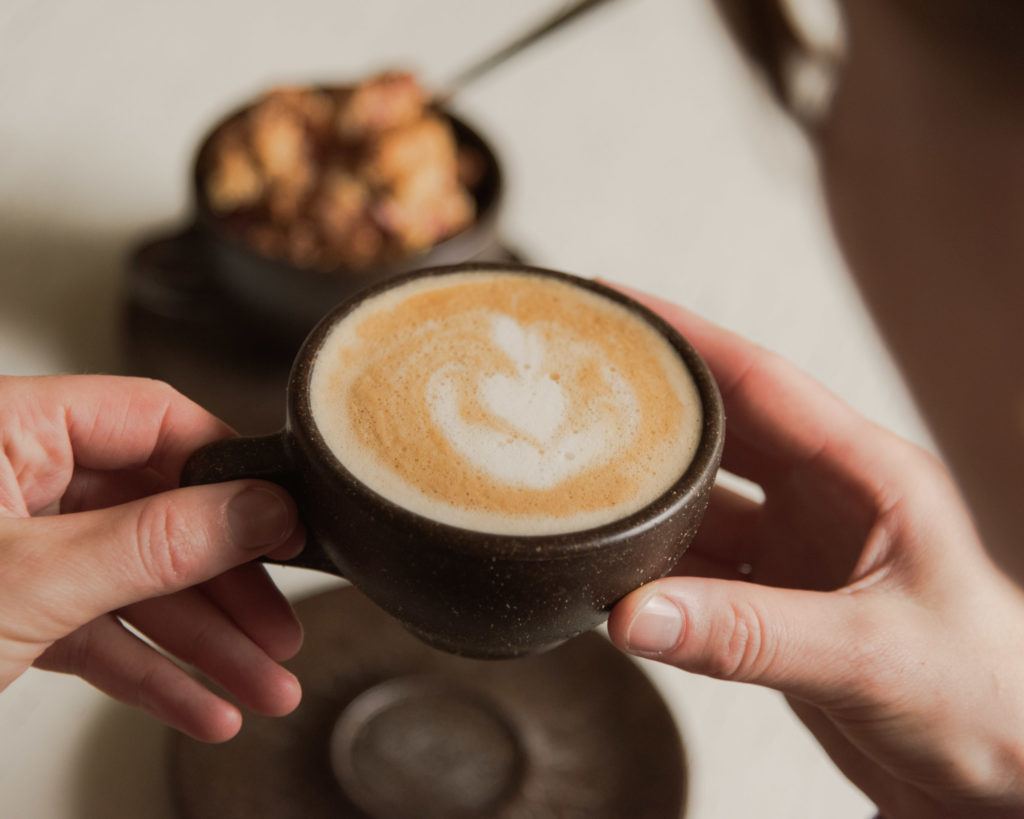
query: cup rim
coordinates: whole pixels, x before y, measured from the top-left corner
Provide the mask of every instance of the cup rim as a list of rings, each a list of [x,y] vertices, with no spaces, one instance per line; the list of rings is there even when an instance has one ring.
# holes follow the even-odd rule
[[[620,544],[663,523],[691,503],[701,492],[709,492],[720,462],[725,436],[724,408],[717,383],[699,353],[675,328],[648,308],[623,293],[591,279],[533,265],[499,262],[473,262],[420,269],[380,282],[361,291],[332,308],[310,332],[297,355],[288,380],[287,435],[318,458],[362,500],[381,508],[397,528],[438,536],[457,551],[540,560],[571,556]],[[506,272],[547,277],[578,286],[612,300],[635,313],[659,331],[683,360],[694,381],[702,404],[702,428],[699,443],[690,464],[671,486],[646,505],[624,517],[596,526],[567,532],[531,535],[505,534],[465,528],[438,521],[405,508],[370,488],[349,471],[327,444],[313,420],[309,386],[316,357],[333,326],[368,299],[418,278],[477,272],[482,274]]]
[[[443,105],[431,104],[431,108],[454,127],[457,142],[467,141],[475,148],[483,150],[493,181],[493,193],[465,227],[416,253],[393,260],[385,264],[362,268],[336,267],[326,271],[296,265],[286,259],[266,255],[225,227],[222,221],[210,206],[203,183],[203,166],[215,138],[225,126],[249,112],[259,99],[258,93],[245,102],[231,109],[207,129],[194,150],[191,167],[192,208],[196,222],[235,252],[288,270],[290,275],[297,276],[310,282],[321,283],[334,277],[357,278],[375,282],[382,277],[418,269],[417,262],[429,262],[429,258],[491,227],[502,207],[505,194],[505,181],[501,163],[491,141],[476,127]],[[351,88],[350,84],[309,82],[302,86],[330,92]]]

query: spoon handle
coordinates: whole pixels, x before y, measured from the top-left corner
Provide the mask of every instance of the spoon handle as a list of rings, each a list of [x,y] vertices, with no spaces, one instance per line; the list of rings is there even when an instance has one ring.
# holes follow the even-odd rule
[[[577,0],[504,46],[465,68],[453,77],[445,86],[445,90],[435,96],[435,101],[442,104],[449,101],[455,94],[477,79],[529,47],[535,43],[589,11],[610,0]]]

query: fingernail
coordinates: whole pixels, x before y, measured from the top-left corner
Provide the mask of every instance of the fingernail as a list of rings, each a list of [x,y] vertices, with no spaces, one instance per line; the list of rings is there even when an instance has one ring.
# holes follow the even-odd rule
[[[259,549],[280,543],[293,530],[295,522],[288,505],[278,493],[261,487],[249,487],[230,500],[227,509],[227,519],[231,536],[235,543],[244,549]]]
[[[683,626],[682,613],[677,605],[663,595],[654,595],[647,600],[635,614],[627,632],[627,648],[631,651],[643,654],[655,655],[670,651],[680,642]]]

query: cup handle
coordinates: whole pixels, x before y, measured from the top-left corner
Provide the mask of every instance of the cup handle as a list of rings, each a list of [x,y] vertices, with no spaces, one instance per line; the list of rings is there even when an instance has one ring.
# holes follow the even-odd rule
[[[192,454],[182,470],[181,486],[209,484],[247,478],[271,481],[283,487],[297,497],[300,493],[285,444],[285,431],[266,436],[230,438],[208,444]],[[343,576],[316,539],[307,533],[307,540],[304,552],[286,562],[263,557],[261,561],[278,565],[297,566],[316,570],[339,576]]]

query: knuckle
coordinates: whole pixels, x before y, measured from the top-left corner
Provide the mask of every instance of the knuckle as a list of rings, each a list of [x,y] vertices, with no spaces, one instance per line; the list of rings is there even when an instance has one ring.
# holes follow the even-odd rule
[[[890,452],[899,473],[907,485],[915,487],[915,494],[919,496],[930,496],[949,493],[953,486],[953,481],[945,464],[940,457],[924,448],[890,434],[892,439],[889,444]]]
[[[942,775],[959,796],[968,798],[978,794],[998,794],[1002,798],[1018,792],[1024,781],[1024,742],[1018,738],[1006,736],[998,727],[990,732],[989,736],[969,738],[955,754],[949,755],[943,760]]]
[[[88,680],[92,669],[94,647],[90,628],[88,625],[50,645],[35,663],[39,668],[70,674]]]
[[[161,666],[157,663],[151,663],[143,670],[135,680],[133,692],[130,703],[148,710],[153,710],[156,703],[160,700],[162,691],[161,678]]]
[[[167,382],[159,379],[147,379],[152,389],[156,392],[169,396],[175,396],[179,394],[178,391]]]
[[[1016,735],[1011,735],[1003,740],[997,747],[998,759],[998,767],[1000,784],[1007,790],[1019,790],[1024,784],[1024,739]]]
[[[168,497],[158,497],[147,502],[138,516],[136,538],[139,561],[146,579],[156,590],[175,589],[189,585],[196,569],[204,538],[204,533],[178,501]]]
[[[180,392],[177,388],[166,382],[157,380],[152,380],[150,386],[153,392],[154,400],[166,407],[171,407],[183,405],[195,406],[193,401]]]
[[[87,627],[80,630],[72,639],[68,640],[68,647],[66,657],[69,670],[74,674],[87,680],[90,676],[94,648],[91,629]]]
[[[847,628],[851,643],[850,647],[857,659],[864,659],[875,654],[875,647],[884,636],[891,632],[893,616],[860,595],[851,601],[847,615]]]
[[[952,487],[952,480],[944,463],[934,454],[914,445],[907,445],[905,459],[907,465],[908,477],[913,477],[913,484],[917,489],[917,494],[928,496],[948,493]]]
[[[145,377],[134,377],[130,380],[147,391],[155,398],[173,398],[180,394],[175,388],[165,381],[153,378]]]
[[[701,658],[702,672],[718,679],[741,681],[754,678],[771,662],[766,637],[765,621],[756,605],[748,601],[730,603],[722,608],[720,616],[713,625]]]
[[[901,699],[904,687],[903,682],[914,661],[906,649],[909,642],[903,638],[903,627],[897,618],[889,615],[873,606],[865,606],[856,608],[849,622],[846,667],[850,676],[846,689],[852,704],[875,706],[886,703],[895,704]]]
[[[214,622],[208,619],[198,626],[192,636],[186,653],[181,658],[193,665],[203,665],[219,655],[216,649],[216,628]]]
[[[187,401],[181,393],[167,382],[149,378],[132,378],[133,394],[139,403],[155,414],[162,413],[165,419],[170,409]]]

